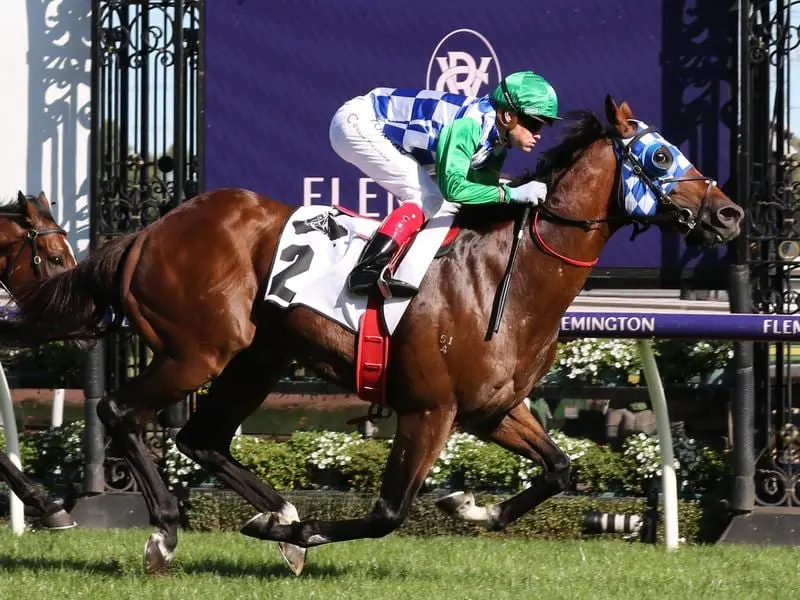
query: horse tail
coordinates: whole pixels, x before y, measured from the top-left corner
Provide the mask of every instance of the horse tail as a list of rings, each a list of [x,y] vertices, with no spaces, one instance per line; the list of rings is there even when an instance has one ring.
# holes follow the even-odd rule
[[[96,337],[98,327],[105,317],[109,307],[120,313],[121,269],[139,232],[118,238],[108,243],[73,268],[40,282],[36,282],[20,288],[15,293],[21,312],[21,318],[0,322],[0,340],[21,343],[25,345],[57,340],[89,338]]]

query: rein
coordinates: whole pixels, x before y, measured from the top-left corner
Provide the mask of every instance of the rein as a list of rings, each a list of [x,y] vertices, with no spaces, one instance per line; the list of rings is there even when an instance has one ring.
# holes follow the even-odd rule
[[[599,257],[591,261],[583,261],[570,258],[554,250],[543,238],[539,230],[539,218],[541,213],[544,212],[544,207],[540,207],[540,210],[536,210],[533,222],[534,238],[539,246],[547,253],[557,258],[570,265],[578,267],[590,268],[596,265],[599,261]],[[554,213],[548,213],[552,215]]]

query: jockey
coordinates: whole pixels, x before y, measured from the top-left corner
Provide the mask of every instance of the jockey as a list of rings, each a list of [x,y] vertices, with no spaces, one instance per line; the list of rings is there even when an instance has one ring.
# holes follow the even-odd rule
[[[528,70],[507,75],[490,95],[477,98],[431,90],[378,88],[348,101],[335,113],[330,126],[330,142],[337,154],[388,190],[402,204],[387,216],[363,250],[358,263],[347,279],[351,293],[368,296],[380,279],[383,294],[398,297],[413,297],[418,288],[392,277],[392,271],[408,243],[428,219],[437,215],[457,213],[461,204],[516,203],[538,204],[546,195],[546,185],[535,180],[513,189],[499,182],[499,175],[509,147],[530,152],[539,140],[541,129],[557,120],[558,101],[555,89],[543,78]]]

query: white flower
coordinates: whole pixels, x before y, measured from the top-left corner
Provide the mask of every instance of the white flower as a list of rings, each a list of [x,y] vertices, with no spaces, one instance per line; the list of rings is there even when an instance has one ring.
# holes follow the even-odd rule
[[[329,431],[321,434],[315,440],[317,447],[309,456],[308,462],[314,467],[320,470],[327,470],[340,468],[345,466],[351,462],[353,458],[348,454],[348,450],[365,442],[357,433],[351,433],[335,432]]]

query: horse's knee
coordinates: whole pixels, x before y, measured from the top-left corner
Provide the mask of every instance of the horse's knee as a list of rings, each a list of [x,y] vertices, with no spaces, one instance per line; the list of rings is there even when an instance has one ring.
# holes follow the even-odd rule
[[[119,427],[123,423],[124,417],[120,412],[113,398],[107,396],[103,398],[98,402],[96,410],[97,415],[100,420],[107,429],[113,430]]]
[[[383,500],[379,500],[376,504],[371,515],[371,525],[369,529],[370,537],[383,537],[397,530],[403,523],[405,519],[407,511],[402,510],[398,511],[388,507]]]

